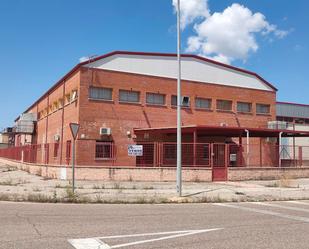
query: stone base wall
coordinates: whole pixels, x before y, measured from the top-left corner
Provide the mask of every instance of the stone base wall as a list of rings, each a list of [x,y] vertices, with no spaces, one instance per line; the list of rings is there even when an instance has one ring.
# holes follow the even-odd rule
[[[176,168],[142,168],[134,167],[130,168],[126,167],[110,167],[78,166],[75,170],[75,178],[78,180],[91,180],[114,181],[158,181],[176,181]],[[279,179],[284,177],[293,178],[309,178],[309,167],[293,168],[273,168],[269,167],[247,168],[240,167],[238,168],[228,168],[228,180],[231,181],[254,180],[264,180]],[[0,162],[16,167],[27,172],[49,178],[68,180],[72,179],[72,171],[71,167],[55,165],[39,165],[14,161],[0,158]],[[211,168],[183,168],[182,175],[183,181],[196,182],[208,182],[212,181],[212,172]]]
[[[294,168],[288,167],[276,168],[270,167],[266,167],[260,168],[262,167],[251,168],[247,167],[249,168],[229,168],[228,171],[228,180],[231,181],[254,180],[267,180],[280,179],[285,177],[288,178],[309,178],[309,167],[298,167]]]
[[[79,166],[75,168],[75,180],[92,180],[115,181],[176,181],[176,168],[142,168],[134,167],[130,168],[126,167],[109,167]],[[9,164],[27,172],[45,177],[59,179],[68,180],[72,179],[72,171],[71,167],[52,165],[38,165],[8,160],[0,158],[0,162]],[[212,180],[211,168],[191,168],[189,169],[183,169],[182,173],[183,181],[198,182],[208,182]]]

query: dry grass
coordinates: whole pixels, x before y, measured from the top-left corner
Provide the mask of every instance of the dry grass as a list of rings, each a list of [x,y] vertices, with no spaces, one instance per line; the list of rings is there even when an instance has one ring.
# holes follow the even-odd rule
[[[1,172],[9,172],[16,171],[19,169],[16,167],[12,166],[8,166]]]
[[[291,188],[295,187],[294,181],[289,175],[285,174],[283,175],[282,176],[279,181],[279,186],[283,188]]]
[[[19,184],[17,183],[13,183],[12,179],[6,179],[8,180],[4,180],[0,182],[0,185],[3,186],[16,186]]]
[[[273,182],[265,185],[265,187],[273,187],[271,188],[279,187],[279,183],[276,181],[277,182]]]
[[[145,186],[144,185],[143,190],[153,190],[155,188],[152,186]]]
[[[288,188],[296,188],[300,187],[295,185],[295,180],[287,174],[283,174],[280,178],[279,180],[272,182],[264,186],[268,187],[272,187]]]
[[[37,187],[33,187],[32,191],[33,190],[35,192],[41,192],[42,190],[41,189]]]

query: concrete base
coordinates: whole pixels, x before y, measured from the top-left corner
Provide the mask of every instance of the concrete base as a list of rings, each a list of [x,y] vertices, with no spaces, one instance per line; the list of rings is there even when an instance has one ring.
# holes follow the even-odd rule
[[[126,167],[105,167],[83,166],[77,166],[75,170],[75,178],[78,180],[92,180],[115,181],[145,181],[154,182],[175,181],[176,177],[176,168],[150,168]],[[294,168],[288,167],[277,168],[271,167],[259,167],[251,168],[239,167],[231,168],[228,169],[228,180],[231,181],[258,180],[263,180],[280,179],[284,177],[291,178],[309,178],[309,167]],[[28,163],[24,163],[0,158],[0,162],[16,167],[27,172],[45,177],[57,179],[70,180],[72,177],[72,170],[70,166],[48,165],[39,165]],[[212,182],[212,172],[211,168],[183,168],[182,174],[184,182]]]
[[[176,168],[150,168],[128,167],[107,167],[85,166],[77,166],[75,169],[75,180],[92,180],[115,181],[147,181],[151,182],[176,181]],[[27,172],[45,177],[59,179],[63,179],[65,174],[67,180],[72,179],[72,169],[70,166],[48,165],[39,165],[28,163],[24,163],[0,158],[0,162],[16,167]],[[182,172],[183,181],[194,182],[210,182],[212,178],[211,169],[209,168],[184,168]]]

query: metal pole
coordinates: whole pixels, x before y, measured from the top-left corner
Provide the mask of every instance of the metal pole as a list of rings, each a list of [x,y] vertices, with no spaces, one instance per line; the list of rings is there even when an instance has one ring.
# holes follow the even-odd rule
[[[72,148],[72,191],[74,194],[75,188],[75,139],[73,139]]]
[[[279,156],[278,154],[279,158],[279,169],[281,166],[281,154],[282,140],[282,133],[284,132],[280,132],[279,135]]]
[[[182,103],[181,98],[181,58],[180,51],[181,47],[180,40],[181,40],[180,33],[181,33],[180,28],[180,0],[177,0],[177,56],[178,68],[177,89],[177,187],[177,192],[181,197],[182,195],[182,163],[181,159],[182,155],[181,150],[181,107]]]
[[[250,163],[250,152],[249,137],[249,133],[250,135],[249,130],[245,129],[247,141],[246,143],[247,143],[246,147],[247,145],[247,166],[251,166],[249,165]]]

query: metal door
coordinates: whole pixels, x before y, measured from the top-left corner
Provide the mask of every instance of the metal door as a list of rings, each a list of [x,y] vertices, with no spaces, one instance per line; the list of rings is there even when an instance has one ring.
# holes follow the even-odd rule
[[[211,152],[212,158],[212,180],[215,181],[226,181],[227,179],[227,145],[222,143],[215,143],[211,145],[212,149],[212,154]]]

